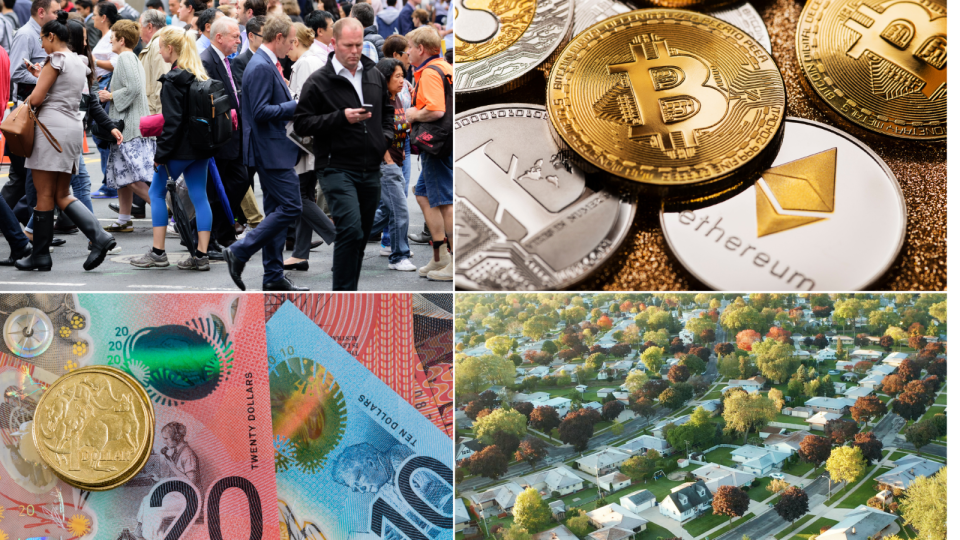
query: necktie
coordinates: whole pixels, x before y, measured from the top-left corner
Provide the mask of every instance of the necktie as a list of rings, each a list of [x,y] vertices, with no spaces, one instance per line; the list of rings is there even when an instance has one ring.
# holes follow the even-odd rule
[[[276,64],[276,66],[280,75],[282,79],[284,78],[283,74],[283,70],[281,65],[279,61],[277,61]]]
[[[224,61],[229,79],[235,95],[236,97],[237,91],[234,80],[232,76],[232,72],[229,59],[225,57]]]

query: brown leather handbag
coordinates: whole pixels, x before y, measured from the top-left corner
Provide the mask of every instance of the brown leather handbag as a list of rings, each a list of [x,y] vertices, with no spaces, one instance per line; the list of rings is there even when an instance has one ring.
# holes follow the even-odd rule
[[[56,139],[49,131],[36,117],[35,113],[28,103],[24,102],[0,123],[0,130],[7,146],[12,154],[26,158],[30,157],[33,151],[35,130],[34,125],[38,126],[51,144],[58,152],[62,153],[62,147]]]

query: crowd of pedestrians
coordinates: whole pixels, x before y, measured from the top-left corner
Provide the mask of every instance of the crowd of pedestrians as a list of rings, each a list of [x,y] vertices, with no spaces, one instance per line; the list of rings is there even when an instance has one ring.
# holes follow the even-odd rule
[[[0,192],[0,227],[11,253],[0,265],[23,270],[52,271],[51,247],[65,242],[54,233],[83,232],[90,252],[83,269],[92,270],[120,249],[115,235],[134,231],[134,219],[151,218],[154,237],[149,251],[129,261],[137,269],[161,269],[171,266],[167,251],[171,240],[190,253],[176,264],[186,271],[210,271],[210,260],[224,260],[222,268],[242,291],[246,264],[258,251],[262,255],[264,291],[303,291],[289,276],[294,272],[310,272],[310,250],[332,249],[332,290],[357,290],[367,245],[376,243],[388,269],[436,281],[452,281],[452,16],[448,1],[390,0],[147,0],[143,14],[122,0],[75,0],[62,5],[58,0],[4,0],[0,26],[0,69],[9,69],[9,80],[0,80],[0,95],[8,94],[13,105],[4,112],[3,134],[6,138],[19,111],[31,112],[35,127],[32,149],[15,153],[6,145],[11,170]],[[88,133],[100,155],[103,185],[93,187],[82,156]],[[92,199],[108,199],[117,219],[103,227],[94,215]],[[432,246],[430,260],[414,261],[410,246],[414,241]],[[424,230],[410,230],[411,212],[423,212]],[[408,208],[407,198],[412,192],[420,208]]]

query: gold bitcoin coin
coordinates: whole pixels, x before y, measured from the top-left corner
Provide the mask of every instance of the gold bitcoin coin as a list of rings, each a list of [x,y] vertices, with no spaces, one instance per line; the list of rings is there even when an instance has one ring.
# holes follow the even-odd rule
[[[631,11],[597,23],[573,39],[562,51],[549,76],[546,100],[554,133],[565,153],[588,171],[600,171],[645,185],[697,187],[717,183],[750,169],[776,139],[785,118],[785,91],[783,79],[772,57],[746,32],[717,18],[688,11],[661,9]]]
[[[152,404],[144,390],[136,380],[118,369],[100,366],[77,369],[59,378],[40,399],[34,416],[33,431],[34,442],[42,458],[58,477],[75,487],[93,491],[111,489],[127,481],[139,472],[147,461],[154,440],[155,418]]]
[[[713,9],[725,6],[736,2],[739,0],[645,0],[645,3],[658,7],[666,8],[687,9]]]
[[[804,76],[802,80],[806,88],[826,104],[834,117],[860,128],[889,136],[918,140],[946,139],[947,105],[947,13],[945,0],[891,0],[883,2],[864,2],[860,0],[810,0],[802,11],[798,27],[796,49]]]

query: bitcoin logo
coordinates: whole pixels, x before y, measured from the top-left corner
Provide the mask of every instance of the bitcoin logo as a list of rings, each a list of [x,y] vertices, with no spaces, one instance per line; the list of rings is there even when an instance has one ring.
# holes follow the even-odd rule
[[[941,91],[945,92],[947,43],[946,36],[946,17],[936,17],[922,6],[915,3],[902,2],[891,5],[881,13],[866,5],[860,4],[852,11],[843,25],[860,35],[846,52],[851,58],[859,59],[866,54],[871,66],[871,80],[873,91],[889,100],[908,93],[920,92],[929,99]]]
[[[455,46],[456,62],[471,62],[484,59],[503,51],[516,42],[530,26],[536,12],[536,0],[456,0],[455,11],[455,35],[457,42]]]
[[[625,73],[629,80],[634,102],[639,110],[636,123],[630,126],[629,139],[634,140],[649,139],[653,146],[660,149],[672,159],[693,157],[698,144],[697,135],[698,131],[714,126],[726,116],[728,102],[721,90],[712,84],[710,69],[704,61],[689,54],[672,54],[665,40],[651,39],[650,35],[642,35],[629,45],[634,58],[632,62],[608,66],[608,73]]]
[[[894,137],[922,140],[946,139],[947,107],[947,21],[945,0],[889,0],[869,3],[859,0],[809,1],[801,14],[797,32],[796,50],[804,76],[801,80],[805,87],[835,120],[859,128]]]

